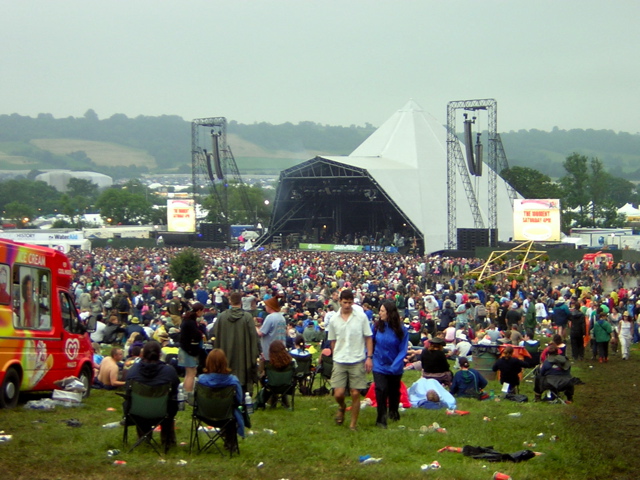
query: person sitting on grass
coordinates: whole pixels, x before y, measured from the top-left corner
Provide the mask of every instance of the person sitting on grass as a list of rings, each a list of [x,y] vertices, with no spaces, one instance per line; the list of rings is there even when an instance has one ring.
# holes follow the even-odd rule
[[[508,345],[504,349],[500,358],[495,363],[491,369],[495,372],[500,372],[500,383],[509,385],[509,393],[515,393],[520,383],[520,378],[519,376],[523,368],[527,368],[528,366],[525,362],[513,356],[514,350],[512,346]]]
[[[469,367],[469,362],[467,358],[459,358],[460,371],[456,372],[453,378],[453,381],[450,387],[450,393],[455,396],[478,398],[482,395],[482,391],[488,383],[486,379],[476,370]]]
[[[445,408],[455,410],[456,408],[456,401],[452,394],[445,389],[436,379],[421,378],[412,385],[409,390],[409,398],[412,407],[416,408],[435,409]]]
[[[445,340],[439,337],[431,338],[429,349],[425,348],[421,354],[421,362],[423,371],[422,376],[426,378],[433,378],[439,381],[442,385],[447,386],[451,385],[452,374],[446,355],[443,349],[445,344]]]

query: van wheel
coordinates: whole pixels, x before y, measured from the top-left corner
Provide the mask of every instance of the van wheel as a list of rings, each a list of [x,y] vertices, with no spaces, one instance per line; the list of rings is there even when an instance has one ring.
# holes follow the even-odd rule
[[[85,388],[85,391],[82,398],[86,398],[90,396],[91,388],[92,373],[92,368],[86,364],[81,371],[79,380],[82,382]]]
[[[20,377],[15,369],[11,368],[6,372],[5,377],[0,390],[0,407],[7,408],[12,408],[16,407],[19,399]]]

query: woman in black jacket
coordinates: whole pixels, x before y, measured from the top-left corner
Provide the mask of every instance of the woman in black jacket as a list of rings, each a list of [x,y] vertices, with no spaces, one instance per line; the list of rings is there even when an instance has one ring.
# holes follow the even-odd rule
[[[187,397],[194,392],[194,382],[198,367],[203,346],[203,335],[198,326],[198,319],[204,315],[204,306],[198,302],[193,305],[191,310],[184,314],[180,330],[180,345],[178,357],[178,365],[185,368],[184,389]]]

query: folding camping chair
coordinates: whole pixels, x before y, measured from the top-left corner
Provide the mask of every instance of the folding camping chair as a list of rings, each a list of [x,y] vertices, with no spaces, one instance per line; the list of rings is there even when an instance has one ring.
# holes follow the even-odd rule
[[[330,393],[331,389],[326,387],[328,383],[330,387],[330,382],[332,374],[333,364],[333,359],[332,355],[328,355],[322,354],[319,363],[313,376],[312,381],[311,387],[313,390],[313,382],[315,381],[315,377],[319,374],[321,383],[318,390],[326,393],[322,394]]]
[[[224,452],[216,443],[222,438],[231,458],[234,452],[240,454],[237,438],[237,425],[234,414],[236,389],[233,385],[224,387],[212,388],[196,383],[194,394],[194,402],[190,438],[190,454],[195,444],[198,453],[202,452],[213,446],[224,456]],[[200,446],[199,432],[203,432],[207,436],[207,440],[204,445]]]
[[[126,453],[129,453],[146,440],[158,454],[162,456],[160,449],[161,445],[153,437],[153,432],[161,423],[169,418],[169,402],[171,391],[171,383],[155,386],[148,386],[135,381],[127,382],[124,406],[125,422],[123,436],[123,445],[128,445],[128,427],[135,425],[139,436],[135,444]],[[164,453],[166,453],[170,444],[166,442],[164,446]]]
[[[265,392],[264,397],[265,401],[272,396],[280,396],[291,395],[291,401],[290,405],[292,411],[294,408],[294,404],[296,385],[295,370],[292,363],[283,370],[277,370],[272,367],[269,362],[265,362],[265,367],[266,381],[264,385]]]
[[[301,356],[297,355],[291,355],[296,360],[297,366],[295,372],[295,377],[296,385],[301,395],[311,395],[311,391],[314,368],[312,364],[312,356],[310,355]]]

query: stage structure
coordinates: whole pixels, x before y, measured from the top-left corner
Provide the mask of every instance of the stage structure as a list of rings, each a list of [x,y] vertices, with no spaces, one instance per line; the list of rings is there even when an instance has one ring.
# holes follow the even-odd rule
[[[487,261],[481,266],[468,272],[467,276],[478,275],[478,282],[501,275],[506,275],[513,274],[522,275],[525,271],[525,267],[532,262],[538,261],[547,254],[547,251],[539,250],[534,249],[534,241],[526,241],[509,250],[493,251]],[[495,271],[490,270],[492,265],[502,265],[508,260],[512,259],[514,255],[517,256],[518,263]]]
[[[497,131],[497,102],[493,99],[450,101],[447,106],[447,241],[449,249],[464,249],[477,246],[497,246],[498,236],[498,206],[497,177],[499,172],[508,167],[508,163],[500,137]],[[487,111],[488,159],[487,163],[488,189],[487,196],[488,230],[482,215],[478,198],[477,183],[475,189],[470,177],[481,177],[483,173],[483,145],[481,141],[481,133],[478,133],[474,145],[472,127],[476,122],[480,111]],[[473,217],[474,229],[457,229],[457,170],[463,185],[469,208]],[[472,118],[465,112],[463,125],[466,163],[456,131],[456,110],[472,112]],[[505,182],[512,208],[517,195],[513,188]],[[466,244],[461,247],[461,242]]]
[[[378,251],[387,247],[397,248],[401,252],[431,253],[445,249],[451,244],[448,237],[447,186],[448,182],[447,141],[447,128],[412,100],[385,122],[348,156],[319,156],[281,172],[268,232],[257,240],[257,247],[273,241],[273,245],[317,250],[352,251]],[[488,230],[479,228],[484,226],[482,203],[487,187],[487,175],[480,164],[474,164],[474,172],[482,174],[475,181],[476,191],[471,183],[462,149],[457,145],[464,175],[454,176],[459,192],[468,191],[467,196],[453,197],[458,204],[452,232],[459,234],[458,248],[469,253],[478,245],[489,246],[478,236],[478,229],[488,238]],[[500,216],[499,229],[504,241],[513,235],[513,209],[504,182],[500,177],[495,188]],[[482,162],[482,148],[474,146],[474,161]],[[475,213],[467,206],[475,205]],[[468,186],[461,184],[466,177]]]
[[[208,118],[194,119],[191,125],[192,151],[192,172],[193,198],[197,205],[201,205],[204,198],[211,194],[216,198],[219,205],[218,221],[212,225],[217,225],[215,231],[229,232],[230,216],[228,200],[229,181],[234,182],[234,187],[239,189],[244,208],[251,223],[257,224],[256,210],[251,208],[245,185],[238,170],[236,162],[230,147],[227,143],[227,122],[225,117],[212,117]],[[199,224],[201,234],[203,229]],[[212,229],[204,228],[207,232]]]

